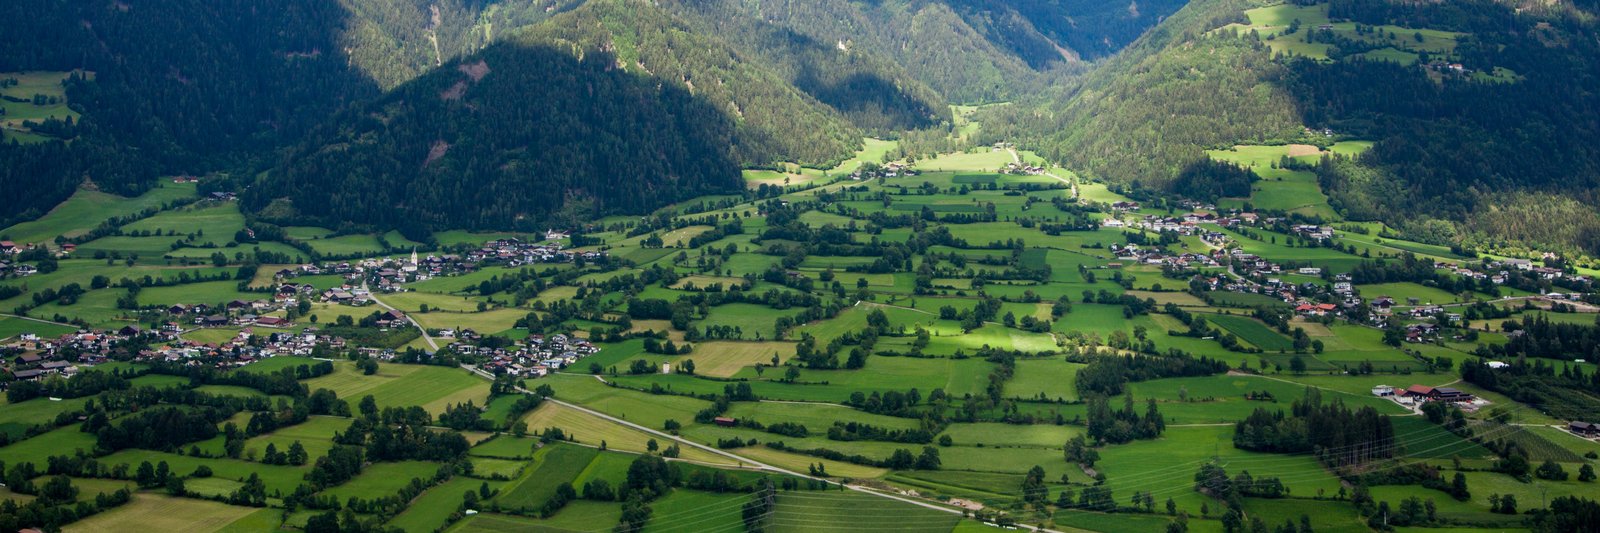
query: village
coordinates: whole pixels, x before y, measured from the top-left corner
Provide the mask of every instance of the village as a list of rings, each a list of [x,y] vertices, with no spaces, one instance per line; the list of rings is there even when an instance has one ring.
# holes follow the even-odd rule
[[[218,343],[199,342],[182,338],[183,331],[177,323],[170,322],[154,331],[131,324],[115,331],[82,330],[53,337],[23,334],[0,346],[0,359],[14,380],[36,381],[56,376],[69,377],[83,370],[116,360],[144,363],[175,363],[188,366],[207,366],[219,369],[235,368],[273,357],[329,358],[340,354],[392,362],[398,355],[396,350],[358,346],[340,336],[327,334],[314,325],[297,330],[244,327],[231,339]],[[498,348],[482,348],[470,342],[482,338],[475,331],[451,332],[457,340],[448,345],[448,350],[466,360],[481,361],[480,367],[491,372],[522,378],[539,378],[576,363],[583,358],[598,353],[600,349],[587,340],[562,334],[532,335],[520,343]],[[384,327],[400,327],[401,320],[388,315],[404,316],[397,311],[389,311],[380,321]]]

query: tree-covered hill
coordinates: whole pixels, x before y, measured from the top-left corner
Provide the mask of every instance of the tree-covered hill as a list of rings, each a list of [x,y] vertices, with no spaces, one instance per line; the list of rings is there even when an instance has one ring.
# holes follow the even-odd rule
[[[581,59],[564,50],[506,41],[454,62],[405,84],[377,100],[339,114],[297,146],[243,196],[244,206],[267,220],[340,226],[350,223],[400,229],[408,235],[425,236],[425,230],[452,228],[487,229],[538,229],[553,224],[566,226],[614,213],[642,213],[668,202],[743,187],[733,146],[738,133],[723,109],[677,85],[616,68],[618,59],[609,53],[588,52]]]
[[[199,173],[238,166],[296,137],[349,102],[377,95],[377,86],[350,69],[334,38],[345,14],[333,3],[311,0],[284,0],[267,9],[245,0],[81,1],[17,0],[0,3],[5,38],[0,39],[0,72],[88,70],[93,77],[75,76],[65,87],[69,105],[83,117],[57,137],[75,139],[70,143],[0,148],[0,190],[19,192],[0,218],[49,209],[87,179],[106,190],[127,194],[146,188],[158,174]]]
[[[1498,247],[1512,241],[1553,248],[1600,250],[1600,220],[1592,208],[1600,173],[1600,99],[1591,89],[1600,78],[1600,42],[1594,18],[1568,3],[1530,9],[1491,0],[1438,3],[1400,3],[1377,0],[1297,1],[1288,5],[1245,0],[1199,0],[1188,5],[1086,77],[1066,95],[1037,105],[989,109],[984,135],[1021,140],[1089,174],[1115,181],[1165,187],[1210,150],[1238,144],[1329,143],[1338,137],[1377,141],[1358,161],[1330,162],[1318,172],[1333,205],[1354,220],[1380,219],[1404,229],[1413,238],[1441,244],[1469,241]]]

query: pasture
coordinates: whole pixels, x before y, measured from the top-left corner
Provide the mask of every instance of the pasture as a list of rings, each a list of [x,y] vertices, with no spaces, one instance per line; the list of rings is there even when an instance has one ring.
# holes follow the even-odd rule
[[[607,449],[645,453],[648,441],[655,440],[662,449],[671,444],[668,440],[551,402],[547,402],[532,412],[524,419],[531,433],[541,433],[550,428],[560,428],[571,442],[597,447],[604,444]],[[680,458],[715,464],[731,464],[730,459],[691,447],[683,447]],[[692,421],[684,418],[685,423]]]
[[[323,237],[304,240],[314,250],[320,254],[334,256],[349,256],[372,255],[383,253],[387,250],[380,242],[378,236],[367,234],[356,234],[333,237]]]
[[[554,495],[557,485],[574,480],[601,452],[595,449],[579,446],[555,444],[545,447],[534,454],[532,467],[525,470],[524,475],[505,486],[495,500],[500,506],[515,509],[537,509]]]
[[[0,89],[0,94],[23,101],[0,100],[0,127],[7,142],[13,139],[23,143],[37,142],[53,138],[28,127],[25,122],[43,122],[47,120],[77,121],[81,119],[81,114],[69,107],[63,84],[72,74],[87,76],[92,79],[93,73],[80,70],[70,72],[52,71],[37,71],[0,73],[0,79],[16,80],[17,84]]]
[[[666,419],[675,419],[685,423],[693,419],[695,413],[711,405],[708,401],[679,396],[657,395],[609,386],[589,376],[559,374],[546,377],[540,384],[549,384],[556,392],[556,398],[584,406],[633,423],[652,428],[660,428]],[[719,383],[715,388],[721,392],[722,387]]]
[[[354,478],[342,484],[323,491],[318,495],[331,496],[342,502],[355,498],[368,500],[393,496],[411,483],[412,479],[430,480],[440,468],[442,464],[422,461],[403,461],[399,462],[381,462],[368,465]]]
[[[672,532],[695,533],[711,531],[733,530],[744,526],[741,516],[731,511],[749,501],[749,497],[736,493],[715,493],[684,489],[676,489],[664,497],[651,503],[653,513],[644,530],[650,532]]]
[[[299,442],[305,449],[309,457],[313,459],[324,455],[333,448],[332,438],[334,433],[346,431],[351,423],[351,419],[339,417],[323,416],[314,416],[299,424],[278,429],[270,433],[250,438],[245,445],[245,453],[260,456],[268,444],[272,444],[278,452],[285,453],[295,442]]]
[[[795,354],[795,344],[788,342],[770,342],[706,341],[694,344],[693,352],[687,356],[679,356],[678,361],[689,359],[694,361],[696,374],[717,377],[731,377],[758,363],[770,365],[773,357],[778,357],[779,361],[786,361]]]
[[[242,482],[252,473],[258,474],[269,493],[277,491],[287,494],[303,481],[304,473],[310,466],[301,467],[264,464],[234,459],[198,457],[136,449],[127,449],[99,458],[101,463],[110,466],[126,463],[131,471],[144,461],[155,464],[165,460],[174,473],[188,475],[201,465],[212,469],[214,477]]]
[[[194,195],[197,187],[193,184],[162,183],[149,191],[136,197],[128,198],[88,189],[79,189],[65,201],[38,219],[17,224],[0,231],[0,238],[13,241],[19,244],[52,242],[56,236],[76,237],[93,229],[105,220],[137,213],[146,209],[159,208],[173,201]]]
[[[1004,392],[1007,397],[1031,399],[1041,397],[1049,399],[1074,400],[1078,398],[1075,381],[1076,372],[1086,364],[1070,363],[1060,359],[1035,358],[1018,360],[1016,370],[1011,379],[1006,382]]]
[[[156,235],[195,235],[192,239],[186,240],[187,244],[197,246],[221,246],[233,241],[235,234],[244,228],[244,218],[235,202],[202,201],[179,209],[164,211],[153,216],[122,226],[124,232],[146,232]]]
[[[844,492],[828,491],[819,492],[803,491],[782,492],[778,497],[777,505],[767,522],[769,532],[811,532],[821,530],[863,530],[902,529],[924,531],[949,531],[955,528],[962,516],[928,509],[905,503],[848,491]]]
[[[168,533],[172,531],[207,533],[224,530],[236,522],[247,521],[252,524],[263,522],[262,517],[252,516],[258,513],[256,508],[229,505],[211,501],[174,497],[150,493],[139,493],[128,503],[65,526],[62,531],[76,533]]]
[[[78,426],[68,425],[0,448],[0,461],[7,465],[17,465],[30,461],[42,471],[47,465],[47,459],[52,456],[73,453],[79,451],[92,454],[95,450],[97,440],[95,436],[81,431]],[[10,410],[13,405],[5,405],[0,411]],[[22,434],[20,429],[13,438]]]
[[[480,312],[436,312],[411,314],[411,318],[423,327],[431,329],[472,329],[483,334],[498,334],[512,330],[516,322],[530,314],[529,310],[514,308],[495,308]],[[383,299],[386,303],[388,298],[384,295]]]
[[[435,531],[444,525],[462,502],[463,494],[469,491],[476,491],[486,482],[492,489],[503,484],[502,482],[486,481],[463,476],[457,476],[445,482],[427,489],[421,495],[410,501],[405,510],[394,516],[385,526],[406,531]]]
[[[1252,318],[1238,315],[1204,315],[1209,322],[1234,334],[1241,340],[1266,351],[1276,351],[1291,350],[1293,346],[1292,340],[1269,328],[1266,324]]]
[[[312,390],[326,388],[353,403],[370,394],[380,407],[420,406],[434,414],[442,413],[447,405],[471,401],[478,405],[484,405],[488,398],[489,382],[460,369],[446,367],[382,363],[375,375],[364,375],[350,362],[338,362],[334,373],[303,381]]]
[[[76,326],[65,325],[18,317],[0,316],[0,341],[26,333],[30,333],[44,337],[56,337],[63,334],[72,333],[78,330]]]

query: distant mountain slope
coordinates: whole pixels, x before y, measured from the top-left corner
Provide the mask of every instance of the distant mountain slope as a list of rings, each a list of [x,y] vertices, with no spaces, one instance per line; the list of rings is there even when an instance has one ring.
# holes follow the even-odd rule
[[[350,54],[352,64],[387,90],[415,78],[445,62],[477,51],[523,27],[539,23],[584,3],[587,0],[337,0],[349,15],[338,40]]]
[[[1084,60],[1106,56],[1183,3],[1179,0],[1156,0],[1144,11],[1120,3],[1121,12],[1107,9],[1104,3],[1087,0],[877,0],[668,0],[669,4],[699,12],[707,20],[753,19],[788,29],[818,41],[888,58],[953,102],[966,103],[1004,101],[1036,93],[1060,77],[1052,73]],[[1074,49],[1068,42],[1093,43],[1087,50]]]
[[[1268,3],[1242,0],[1196,0],[1085,78],[1068,96],[1044,105],[991,110],[984,134],[1023,140],[1081,170],[1112,180],[1166,188],[1182,170],[1205,157],[1203,150],[1239,143],[1330,142],[1305,128],[1378,143],[1358,161],[1329,165],[1318,172],[1334,206],[1355,219],[1382,219],[1405,229],[1411,237],[1438,243],[1474,242],[1497,247],[1516,240],[1547,248],[1600,250],[1600,221],[1592,208],[1600,183],[1600,97],[1590,89],[1600,80],[1600,41],[1593,18],[1567,3],[1519,10],[1491,0],[1438,3],[1338,0],[1331,3],[1301,2],[1256,10]]]
[[[950,118],[941,97],[898,65],[873,52],[837,50],[833,41],[820,42],[787,28],[771,25],[757,18],[701,8],[712,5],[702,2],[651,2],[624,3],[626,10],[609,1],[561,0],[341,0],[352,16],[340,39],[350,51],[353,64],[386,88],[398,85],[444,62],[532,28],[544,36],[576,41],[596,41],[583,35],[622,31],[636,35],[670,26],[675,34],[692,33],[694,38],[734,50],[747,68],[770,70],[843,114],[857,126],[878,131],[919,127]],[[591,3],[599,4],[616,25],[576,25],[569,11],[587,12],[581,17],[595,18]],[[692,51],[679,48],[649,50],[658,58]],[[678,18],[666,16],[663,7]],[[700,67],[691,61],[685,67]]]
[[[705,9],[713,3],[668,1],[661,4],[702,35],[713,35],[736,49],[745,59],[781,75],[797,88],[839,111],[859,127],[883,134],[899,130],[919,128],[951,119],[950,112],[942,96],[900,66],[869,50],[843,49],[835,42],[823,42],[789,28],[767,23],[755,17],[725,16],[721,11]]]
[[[994,43],[965,22],[955,10],[941,2],[890,0],[878,2],[855,2],[848,0],[698,0],[681,2],[683,8],[693,9],[709,20],[744,18],[759,20],[803,34],[816,41],[886,57],[954,102],[972,102],[1004,100],[1018,94],[1017,87],[1023,85],[1037,87],[1040,82],[1027,62]]]
[[[1183,6],[1188,0],[1130,0],[1126,2],[1102,0],[948,0],[948,4],[961,13],[966,21],[993,42],[1000,43],[1035,68],[1049,67],[1050,63],[1071,59],[1093,60],[1112,55],[1136,39],[1148,29]]]
[[[616,66],[631,73],[658,78],[664,82],[679,85],[702,100],[722,110],[736,125],[733,153],[741,163],[753,167],[787,160],[817,167],[831,167],[851,155],[859,145],[862,134],[837,111],[805,93],[755,59],[744,57],[721,41],[696,32],[665,11],[641,0],[591,0],[582,6],[525,29],[509,40],[519,43],[548,45],[581,56],[602,52],[617,56]]]
[[[1068,98],[1048,103],[1037,116],[1031,108],[996,109],[992,112],[1015,114],[986,124],[986,134],[1036,140],[1046,155],[1064,160],[1093,175],[1164,186],[1190,162],[1204,157],[1204,148],[1295,136],[1303,128],[1292,98],[1276,81],[1284,71],[1265,48],[1230,36],[1207,34],[1209,30],[1241,19],[1249,0],[1195,0],[1087,76]]]
[[[677,86],[617,68],[617,57],[593,51],[578,59],[565,50],[502,42],[407,83],[374,102],[340,114],[285,156],[282,162],[243,196],[244,206],[268,220],[336,226],[354,224],[399,229],[416,239],[437,228],[536,229],[552,224],[570,225],[614,213],[645,212],[662,204],[704,194],[740,189],[743,185],[732,149],[736,128],[721,109]]]

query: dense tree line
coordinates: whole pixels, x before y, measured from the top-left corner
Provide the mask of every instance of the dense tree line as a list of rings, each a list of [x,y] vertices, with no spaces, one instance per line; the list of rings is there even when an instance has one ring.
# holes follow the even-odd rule
[[[1137,439],[1151,439],[1159,437],[1165,429],[1165,422],[1154,399],[1149,399],[1143,416],[1135,410],[1133,396],[1129,394],[1124,396],[1124,404],[1122,409],[1113,411],[1109,405],[1109,399],[1099,396],[1089,398],[1087,404],[1087,414],[1086,435],[1094,441],[1115,444],[1127,443]]]
[[[1568,360],[1579,359],[1600,360],[1600,325],[1554,322],[1545,314],[1534,314],[1511,324],[1507,327],[1516,327],[1523,333],[1510,336],[1507,343],[1489,348],[1494,356],[1511,358],[1528,357]]]
[[[298,381],[326,375],[335,370],[332,361],[305,359],[305,363],[283,368],[270,372],[221,370],[207,365],[187,365],[175,363],[157,362],[149,365],[149,372],[159,374],[187,377],[196,385],[231,385],[255,389],[270,395],[282,395],[294,397],[306,397],[310,391]],[[316,414],[327,414],[326,410],[313,408]]]
[[[199,407],[160,406],[128,415],[107,424],[96,431],[96,449],[106,453],[133,447],[162,451],[177,450],[181,445],[212,438],[218,434],[217,424],[231,416],[235,410],[207,406]]]
[[[132,499],[132,491],[124,487],[112,492],[97,493],[93,499],[80,499],[80,489],[71,483],[71,478],[61,475],[56,475],[36,485],[31,481],[8,485],[9,489],[15,492],[34,495],[34,499],[21,504],[17,498],[0,501],[0,529],[11,531],[21,531],[27,528],[40,528],[44,530],[58,530],[63,526],[128,502]],[[32,463],[23,463],[31,468]]]
[[[1172,185],[1173,192],[1185,197],[1213,203],[1224,197],[1248,197],[1251,193],[1251,183],[1260,179],[1252,170],[1227,162],[1206,158],[1193,162],[1185,167],[1177,175]]]
[[[1307,388],[1305,396],[1295,401],[1287,415],[1281,410],[1271,411],[1258,407],[1248,418],[1235,424],[1234,447],[1245,450],[1284,453],[1315,453],[1323,463],[1336,467],[1362,464],[1372,461],[1394,457],[1402,453],[1390,419],[1369,406],[1352,410],[1337,399],[1324,405],[1319,389]]]
[[[1090,358],[1086,367],[1080,369],[1074,378],[1076,386],[1081,393],[1092,393],[1108,396],[1114,396],[1122,393],[1126,383],[1169,377],[1188,377],[1212,375],[1228,371],[1227,363],[1205,357],[1195,358],[1187,354],[1177,353],[1164,356],[1107,356]]]
[[[1559,418],[1575,420],[1585,419],[1595,412],[1600,412],[1600,400],[1595,399],[1600,392],[1600,372],[1584,375],[1581,368],[1564,364],[1560,370],[1542,360],[1533,361],[1515,360],[1507,368],[1492,369],[1485,360],[1462,361],[1459,369],[1464,381],[1508,396],[1514,400],[1528,404]]]
[[[70,377],[48,377],[40,381],[12,381],[6,389],[6,401],[13,404],[39,397],[66,398],[78,398],[97,394],[109,390],[119,390],[128,389],[131,385],[126,376],[114,371],[86,370]]]
[[[434,418],[419,406],[384,408],[380,413],[374,409],[361,409],[361,416],[355,419],[346,430],[336,435],[335,442],[347,446],[359,446],[363,448],[363,458],[373,461],[391,461],[414,460],[451,462],[463,456],[470,446],[464,436],[454,431],[437,431],[430,428]]]

